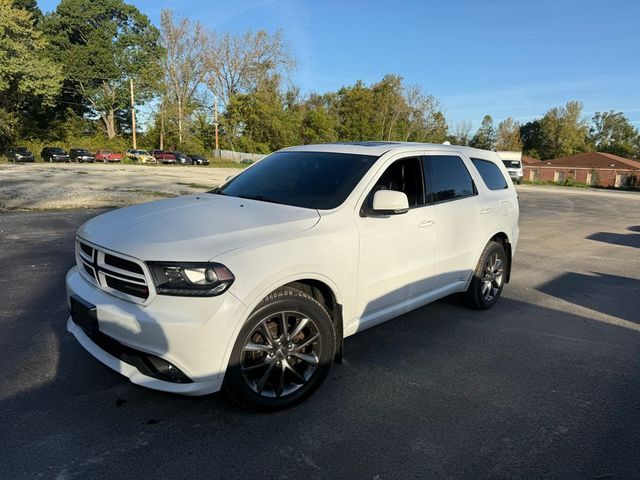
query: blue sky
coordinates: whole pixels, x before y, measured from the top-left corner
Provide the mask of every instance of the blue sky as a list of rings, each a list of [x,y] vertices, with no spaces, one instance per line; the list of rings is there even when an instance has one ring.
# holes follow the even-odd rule
[[[595,111],[621,110],[640,127],[640,0],[532,0],[527,2],[516,0],[379,1],[291,0],[129,0],[158,24],[161,8],[170,8],[180,15],[199,20],[213,30],[240,32],[249,29],[282,30],[299,66],[291,78],[304,92],[323,92],[352,84],[359,78],[371,84],[390,72],[401,75],[408,84],[417,84],[440,100],[450,125],[460,120],[471,120],[475,129],[487,112],[497,121],[511,115],[523,123],[573,99],[583,101],[585,116],[591,117]],[[39,0],[39,5],[45,12],[55,8],[58,0]]]

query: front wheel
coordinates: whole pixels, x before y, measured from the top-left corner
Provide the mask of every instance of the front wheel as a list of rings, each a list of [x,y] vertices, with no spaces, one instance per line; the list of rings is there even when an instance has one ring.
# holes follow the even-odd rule
[[[242,329],[235,343],[225,377],[224,388],[240,405],[263,411],[272,411],[290,407],[303,401],[319,387],[330,370],[336,347],[335,331],[331,319],[323,306],[310,296],[295,289],[283,288],[267,296],[253,312]]]
[[[497,301],[501,294],[504,284],[506,276],[507,260],[507,256],[503,246],[499,243],[491,240],[485,247],[481,255],[468,288],[464,295],[467,304],[472,308],[483,310],[491,308]]]

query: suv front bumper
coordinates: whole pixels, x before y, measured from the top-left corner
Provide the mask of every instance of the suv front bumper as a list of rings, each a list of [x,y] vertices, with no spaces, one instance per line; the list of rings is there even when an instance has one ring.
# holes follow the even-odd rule
[[[135,384],[158,390],[189,395],[203,395],[220,390],[239,323],[245,318],[246,307],[229,291],[217,297],[198,298],[157,295],[150,304],[143,306],[115,297],[91,284],[73,267],[67,275],[67,298],[75,296],[94,306],[99,332],[98,337],[76,324],[70,315],[67,324],[67,329],[89,353],[104,364],[127,377]],[[146,355],[162,359],[179,369],[190,381],[181,383],[163,380],[153,376],[136,358]],[[122,349],[129,354],[122,355]]]

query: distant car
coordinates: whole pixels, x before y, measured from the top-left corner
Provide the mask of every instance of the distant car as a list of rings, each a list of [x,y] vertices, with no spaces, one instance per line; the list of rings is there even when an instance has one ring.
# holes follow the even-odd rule
[[[123,159],[123,154],[119,153],[115,153],[111,150],[105,149],[100,149],[95,154],[95,161],[101,161],[104,163],[121,162]]]
[[[70,160],[75,161],[79,163],[90,162],[88,163],[92,163],[96,160],[94,156],[89,150],[83,149],[74,148],[69,151]]]
[[[143,164],[148,163],[157,163],[156,159],[150,154],[146,150],[134,149],[129,149],[126,153],[127,157],[138,162]]]
[[[204,156],[196,154],[189,154],[188,156],[192,159],[192,163],[195,165],[208,165],[210,164],[209,160],[204,157]]]
[[[167,152],[163,150],[152,150],[151,154],[159,163],[168,164],[176,164],[176,158],[174,154],[170,152]]]
[[[7,150],[6,155],[8,161],[16,162],[34,162],[35,160],[33,153],[24,147],[14,147]]]
[[[56,162],[70,162],[70,158],[68,154],[62,148],[56,147],[45,147],[41,152],[41,158],[43,161]]]
[[[175,156],[176,162],[182,165],[192,165],[193,163],[192,159],[188,156],[181,152],[175,151],[174,151],[168,153],[172,153]]]

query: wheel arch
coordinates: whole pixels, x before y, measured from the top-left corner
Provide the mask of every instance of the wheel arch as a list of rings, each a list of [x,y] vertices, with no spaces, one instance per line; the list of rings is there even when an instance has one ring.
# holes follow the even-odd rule
[[[247,309],[250,315],[263,299],[273,292],[277,290],[285,287],[298,289],[311,296],[323,306],[329,315],[333,323],[336,335],[336,353],[334,359],[335,363],[341,363],[343,350],[344,336],[343,305],[341,293],[336,284],[330,279],[321,275],[304,273],[293,276],[289,276],[272,283],[270,287],[262,290],[259,294],[255,296],[252,302]]]
[[[494,241],[501,244],[503,247],[507,256],[507,265],[505,283],[509,283],[510,279],[511,270],[512,262],[512,250],[511,243],[507,234],[503,231],[499,231],[492,236],[488,241]]]

